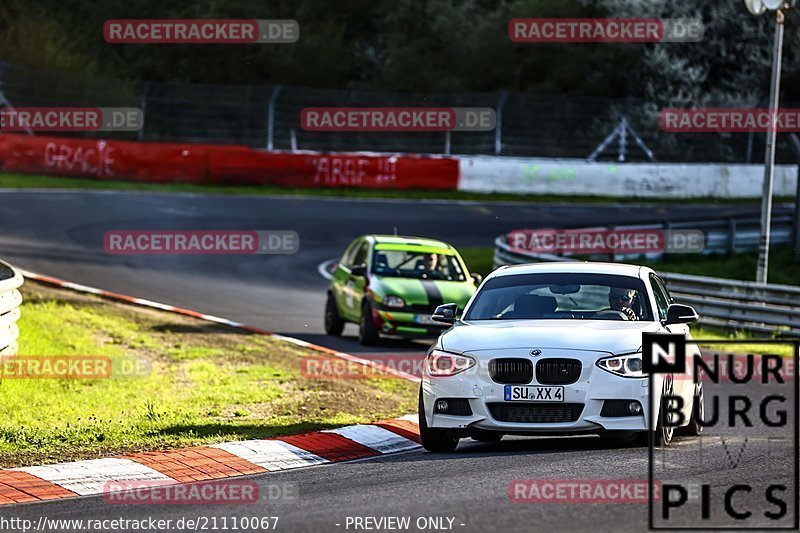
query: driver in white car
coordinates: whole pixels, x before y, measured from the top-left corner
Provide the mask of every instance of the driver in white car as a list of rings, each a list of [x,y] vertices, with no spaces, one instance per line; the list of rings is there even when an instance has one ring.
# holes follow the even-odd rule
[[[609,304],[611,309],[622,312],[627,316],[628,320],[635,321],[641,320],[640,318],[634,309],[634,300],[636,297],[636,291],[632,289],[615,287],[611,287],[609,294]]]

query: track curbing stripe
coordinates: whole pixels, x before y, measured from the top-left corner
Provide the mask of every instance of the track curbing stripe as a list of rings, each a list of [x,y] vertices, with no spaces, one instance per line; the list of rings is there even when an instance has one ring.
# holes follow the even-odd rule
[[[284,470],[331,462],[330,461],[293,445],[279,440],[247,440],[212,445],[211,447],[221,449],[240,458],[264,468],[268,471]]]
[[[161,481],[177,483],[177,481],[149,467],[131,460],[122,458],[104,458],[40,466],[26,467],[12,470],[25,472],[82,496],[99,494],[103,493],[107,482],[114,481]]]
[[[349,439],[362,445],[376,450],[383,454],[394,453],[418,448],[419,444],[405,437],[381,427],[374,425],[364,425],[360,424],[324,431],[337,434]]]

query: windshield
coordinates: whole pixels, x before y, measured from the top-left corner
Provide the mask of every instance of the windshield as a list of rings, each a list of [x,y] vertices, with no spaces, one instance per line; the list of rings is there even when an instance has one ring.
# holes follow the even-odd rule
[[[464,320],[562,319],[623,320],[653,320],[644,283],[637,278],[625,276],[575,273],[504,275],[488,280],[477,295]]]
[[[418,251],[404,250],[378,250],[374,252],[372,265],[372,273],[382,276],[421,279],[429,279],[455,281],[464,281],[466,277],[456,257],[450,254],[436,253],[426,253]]]

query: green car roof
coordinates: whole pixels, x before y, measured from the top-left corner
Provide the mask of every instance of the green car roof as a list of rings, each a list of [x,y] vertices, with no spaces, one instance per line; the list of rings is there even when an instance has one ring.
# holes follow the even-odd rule
[[[376,244],[397,245],[404,245],[412,249],[416,247],[429,247],[440,248],[450,250],[451,248],[447,243],[432,239],[406,236],[384,235],[372,235],[371,237],[374,239]]]

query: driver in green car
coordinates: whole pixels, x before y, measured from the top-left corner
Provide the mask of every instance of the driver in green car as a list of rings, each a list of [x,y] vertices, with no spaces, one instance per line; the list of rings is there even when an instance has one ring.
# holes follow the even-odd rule
[[[422,260],[418,262],[417,268],[421,270],[424,277],[433,278],[445,278],[448,276],[446,272],[446,259],[434,253],[430,253],[424,255]]]

